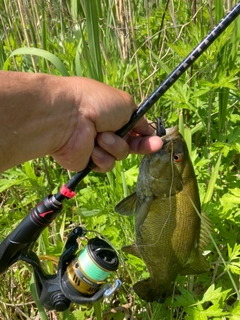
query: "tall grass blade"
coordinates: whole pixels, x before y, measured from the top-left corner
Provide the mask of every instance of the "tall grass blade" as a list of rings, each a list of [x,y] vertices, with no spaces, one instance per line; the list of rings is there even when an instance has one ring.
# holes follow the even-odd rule
[[[102,317],[101,306],[101,302],[99,301],[95,302],[94,301],[93,305],[95,313],[96,319],[96,320],[100,320],[104,319]]]
[[[224,15],[224,5],[223,0],[216,0],[214,1],[215,5],[215,24],[216,24],[221,20]]]
[[[127,197],[128,195],[128,188],[126,182],[125,174],[124,173],[124,169],[122,161],[121,162],[121,176],[122,180],[123,192],[124,197]]]
[[[75,58],[75,72],[77,76],[82,76],[83,74],[81,64],[81,50],[82,44],[84,40],[81,38],[80,38],[77,48]]]
[[[90,57],[91,57],[92,67],[91,72],[94,79],[99,81],[103,81],[102,65],[101,58],[100,42],[99,33],[99,29],[98,24],[99,18],[97,9],[99,6],[98,2],[100,1],[98,0],[92,0],[90,1],[86,0],[85,2],[86,22],[88,37],[88,41]]]
[[[45,5],[44,6],[45,2],[45,1],[42,0],[41,7],[42,5],[42,11],[41,9],[42,15],[42,48],[43,50],[47,50],[47,29],[46,22]],[[43,70],[46,70],[47,69],[47,65],[45,59],[43,61]]]
[[[184,123],[183,110],[181,109],[179,113],[179,119],[178,123],[179,131],[182,135],[183,136],[188,148],[189,155],[191,156],[192,146],[192,133],[190,129],[184,125]]]
[[[71,15],[74,22],[77,22],[78,18],[78,1],[76,0],[71,0],[71,4],[70,2],[71,8]]]
[[[219,99],[219,133],[220,133],[224,130],[226,122],[227,111],[227,107],[229,98],[229,88],[224,87],[219,89],[219,95],[218,93]]]
[[[4,63],[4,62],[6,59],[6,57],[3,46],[2,41],[0,41],[0,70],[3,69]]]
[[[189,154],[191,157],[192,147],[192,134],[190,128],[186,127],[184,129],[184,139],[187,145]]]
[[[182,108],[179,112],[179,116],[178,127],[179,131],[183,137],[184,135],[184,122],[183,115],[183,111]]]
[[[17,55],[35,55],[43,58],[50,61],[56,68],[59,73],[64,76],[69,76],[69,74],[65,67],[58,57],[55,55],[49,52],[42,49],[34,48],[20,48],[15,50],[14,50],[4,64],[4,70],[6,70],[8,69],[9,59],[10,58]]]
[[[48,320],[48,317],[44,309],[39,300],[33,276],[32,275],[30,286],[30,290],[35,302],[39,312],[39,314],[41,318],[41,320]]]

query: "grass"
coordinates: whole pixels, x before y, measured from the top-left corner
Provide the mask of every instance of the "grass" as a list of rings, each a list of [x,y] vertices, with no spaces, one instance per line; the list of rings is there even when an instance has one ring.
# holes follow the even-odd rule
[[[123,277],[124,282],[122,288],[111,300],[95,307],[72,305],[70,312],[60,313],[46,311],[35,301],[30,269],[22,263],[15,264],[2,278],[0,306],[0,319],[96,319],[166,319],[237,319],[240,315],[239,292],[240,257],[239,238],[239,197],[240,149],[239,82],[240,60],[239,50],[240,22],[239,17],[164,95],[148,113],[148,117],[153,119],[163,113],[166,126],[179,125],[188,144],[198,181],[202,206],[214,225],[208,259],[212,269],[208,273],[195,277],[177,277],[174,294],[163,304],[146,304],[133,293],[132,286],[139,278],[147,276],[144,264],[136,257],[124,256],[126,267]],[[28,72],[45,72],[60,75],[82,75],[94,78],[129,92],[134,98],[139,103],[156,88],[237,1],[230,0],[204,1],[157,0],[147,1],[99,0],[43,1],[1,0],[0,5],[0,68]],[[104,234],[120,250],[121,246],[134,241],[134,218],[119,217],[114,211],[115,204],[134,189],[137,177],[140,160],[138,156],[131,156],[116,165],[113,171],[105,175],[90,173],[77,189],[76,199],[66,202],[63,212],[41,236],[35,247],[37,253],[57,256],[61,254],[64,242],[74,226],[80,224]],[[0,212],[1,222],[0,239],[4,238],[45,195],[58,192],[59,188],[69,179],[69,174],[50,158],[46,157],[9,170],[2,175],[0,181]],[[47,263],[49,270],[53,270],[53,264]]]

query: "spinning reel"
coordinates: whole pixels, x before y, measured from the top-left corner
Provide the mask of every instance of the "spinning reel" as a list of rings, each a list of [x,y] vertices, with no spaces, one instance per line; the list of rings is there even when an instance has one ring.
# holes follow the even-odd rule
[[[97,236],[89,240],[86,246],[77,253],[78,249],[77,238],[84,238],[88,231],[80,227],[76,227],[70,234],[65,246],[65,250],[61,256],[58,264],[57,273],[53,275],[48,274],[42,269],[40,261],[38,257],[33,251],[29,251],[27,255],[21,255],[19,258],[32,266],[34,274],[35,284],[40,302],[47,310],[63,311],[69,308],[71,302],[79,304],[86,304],[95,302],[102,298],[108,297],[114,293],[122,283],[118,278],[112,285],[108,284],[101,287],[109,275],[118,269],[119,264],[118,253],[102,236]]]
[[[40,302],[46,309],[51,310],[63,311],[69,308],[71,302],[82,304],[94,303],[100,299],[109,296],[118,289],[122,282],[118,279],[111,285],[107,284],[101,287],[109,275],[118,269],[119,263],[119,256],[117,252],[109,242],[101,235],[94,231],[88,231],[81,227],[76,227],[70,234],[66,243],[64,252],[60,257],[56,274],[50,275],[43,270],[38,256],[31,249],[32,245],[37,239],[41,233],[56,217],[63,208],[61,201],[72,198],[76,193],[64,185],[57,195],[50,195],[46,197],[30,211],[30,212],[22,221],[3,241],[0,245],[0,273],[5,272],[11,265],[19,260],[23,260],[32,266],[34,274],[36,288]],[[78,238],[80,238],[82,243],[87,241],[86,247],[81,248],[78,253]],[[88,240],[86,233],[94,232],[97,236]],[[60,202],[57,197],[62,199]]]

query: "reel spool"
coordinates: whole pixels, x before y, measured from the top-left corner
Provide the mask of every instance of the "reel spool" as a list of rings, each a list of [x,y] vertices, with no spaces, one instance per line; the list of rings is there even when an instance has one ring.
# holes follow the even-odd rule
[[[119,264],[118,257],[115,250],[105,241],[97,237],[89,240],[87,245],[71,262],[67,268],[65,273],[63,277],[63,287],[65,291],[74,294],[81,293],[85,295],[93,295],[105,281],[105,280],[110,274],[112,272],[117,270]]]

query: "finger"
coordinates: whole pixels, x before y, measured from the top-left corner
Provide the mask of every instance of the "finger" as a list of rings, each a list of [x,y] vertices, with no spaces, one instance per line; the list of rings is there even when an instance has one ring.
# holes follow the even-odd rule
[[[127,142],[125,140],[111,132],[106,132],[98,134],[97,139],[98,146],[111,155],[117,160],[122,160],[126,158],[128,156],[129,152],[129,146]]]
[[[131,131],[138,134],[143,135],[149,136],[154,134],[155,130],[150,124],[153,122],[151,121],[146,119],[146,117],[144,116],[136,123]]]
[[[163,143],[161,138],[157,136],[144,137],[140,137],[129,135],[127,139],[128,145],[129,143],[130,153],[139,154],[150,154],[150,153],[158,151],[162,146]]]
[[[102,149],[98,146],[96,146],[93,151],[92,155],[91,156],[92,160],[96,166],[96,167],[92,170],[96,172],[100,172],[104,173],[109,171],[112,170],[115,164],[115,160],[117,160],[111,155]]]
[[[81,123],[80,129],[75,130],[71,138],[63,147],[51,154],[60,165],[65,168],[69,170],[77,172],[83,170],[87,165],[89,161],[90,156],[94,148],[94,144],[95,134],[94,130],[91,126],[91,123],[87,124]]]

